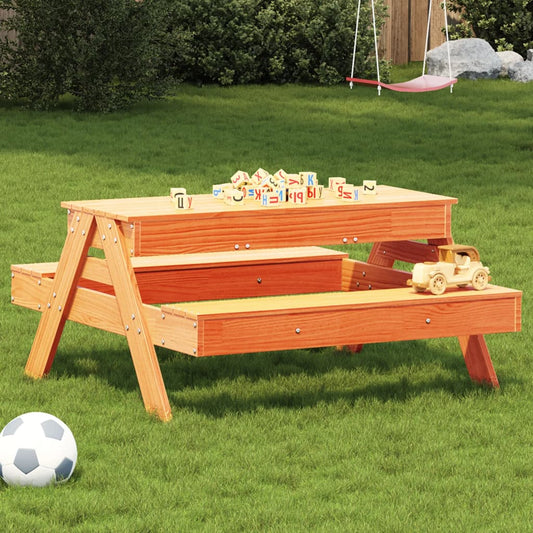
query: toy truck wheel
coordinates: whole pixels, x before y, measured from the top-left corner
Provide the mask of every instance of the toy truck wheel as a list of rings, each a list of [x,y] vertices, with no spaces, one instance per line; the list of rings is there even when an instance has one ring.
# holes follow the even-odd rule
[[[429,282],[429,288],[432,294],[437,295],[443,294],[446,289],[446,285],[447,285],[445,276],[439,273],[431,278]]]
[[[479,269],[474,273],[472,281],[472,286],[477,290],[482,290],[486,288],[489,280],[487,272],[485,270]]]

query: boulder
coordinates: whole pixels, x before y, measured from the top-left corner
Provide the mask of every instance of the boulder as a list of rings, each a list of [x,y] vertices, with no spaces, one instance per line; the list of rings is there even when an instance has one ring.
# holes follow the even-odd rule
[[[533,61],[522,61],[524,62],[515,63],[509,66],[508,70],[509,78],[514,81],[524,82],[528,82],[533,81]]]
[[[509,66],[515,63],[519,63],[524,61],[521,55],[513,51],[504,51],[502,52],[497,52],[497,56],[498,55],[502,61],[502,66],[500,76],[508,76],[508,70]]]
[[[498,55],[493,49],[488,42],[482,39],[474,38],[470,39],[461,39],[444,43],[438,47],[429,51],[427,55],[427,71],[429,75],[449,76],[448,59],[448,45],[449,45],[451,64],[451,73],[452,77],[460,77],[469,79],[488,78],[497,78],[500,74],[502,65],[502,61]]]

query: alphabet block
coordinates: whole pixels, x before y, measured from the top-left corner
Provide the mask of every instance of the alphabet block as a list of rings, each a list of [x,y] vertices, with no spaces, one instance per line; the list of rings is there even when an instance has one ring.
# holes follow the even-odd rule
[[[328,181],[329,187],[328,187],[330,191],[335,192],[336,192],[336,186],[342,184],[346,183],[346,179],[342,177],[330,177]]]
[[[318,182],[317,173],[315,172],[300,172],[300,177],[302,181],[302,184],[308,187],[314,186],[318,186]]]
[[[213,196],[214,198],[223,200],[224,198],[224,190],[233,188],[232,184],[230,183],[225,183],[221,184],[213,185],[212,190]]]
[[[237,171],[231,178],[230,180],[234,188],[238,188],[239,189],[241,188],[246,184],[250,182],[250,179],[249,174],[243,171]]]
[[[260,168],[254,172],[251,178],[251,183],[254,185],[259,186],[265,177],[269,176],[269,172],[261,168]]]
[[[297,204],[301,205],[306,204],[307,200],[307,188],[303,187],[295,188],[288,188],[288,202],[293,204]]]
[[[283,169],[279,169],[274,175],[274,177],[279,183],[281,180],[286,181],[287,179],[287,174]]]
[[[243,191],[238,189],[229,188],[224,190],[224,200],[226,204],[231,205],[242,205],[244,202],[244,196]]]
[[[376,195],[377,193],[377,187],[376,180],[364,180],[363,183],[363,194],[370,195]]]
[[[359,193],[358,188],[353,185],[349,184],[345,184],[342,186],[342,190],[340,198],[344,201],[358,201],[359,199]]]
[[[302,186],[303,184],[300,174],[287,174],[286,177],[286,184],[288,188],[298,188]]]
[[[171,188],[171,196],[172,202],[175,208],[179,210],[186,209],[190,209],[192,206],[192,196],[186,194],[186,188]]]
[[[279,189],[279,190],[264,192],[261,198],[261,205],[266,207],[270,207],[282,205],[284,202],[284,197],[285,189]]]
[[[312,186],[308,186],[307,189],[307,198],[310,200],[317,200],[322,198],[323,194],[323,186],[321,185],[316,185]]]

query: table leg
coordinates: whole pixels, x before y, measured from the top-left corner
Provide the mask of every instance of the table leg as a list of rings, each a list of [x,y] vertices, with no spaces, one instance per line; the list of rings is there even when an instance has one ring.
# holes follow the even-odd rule
[[[45,308],[42,313],[38,327],[25,369],[26,374],[35,378],[40,378],[49,372],[67,319],[77,286],[96,226],[92,215],[82,213],[73,222],[68,232],[55,276],[53,285]]]
[[[492,363],[490,355],[483,335],[471,335],[458,338],[470,378],[474,381],[488,384],[495,388],[499,387],[498,379]]]
[[[121,228],[113,219],[97,217],[98,230],[115,293],[121,317],[144,403],[147,411],[156,413],[163,420],[170,420],[172,416],[169,402],[146,318],[143,312],[142,301]]]

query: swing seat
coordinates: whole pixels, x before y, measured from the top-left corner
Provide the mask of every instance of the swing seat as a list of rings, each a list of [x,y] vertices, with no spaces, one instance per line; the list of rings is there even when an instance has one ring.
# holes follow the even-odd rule
[[[457,83],[457,79],[448,77],[429,75],[423,75],[408,81],[392,84],[381,83],[376,80],[369,80],[357,78],[347,77],[346,80],[347,81],[359,84],[378,86],[394,91],[401,92],[426,92],[439,90],[448,87]]]

